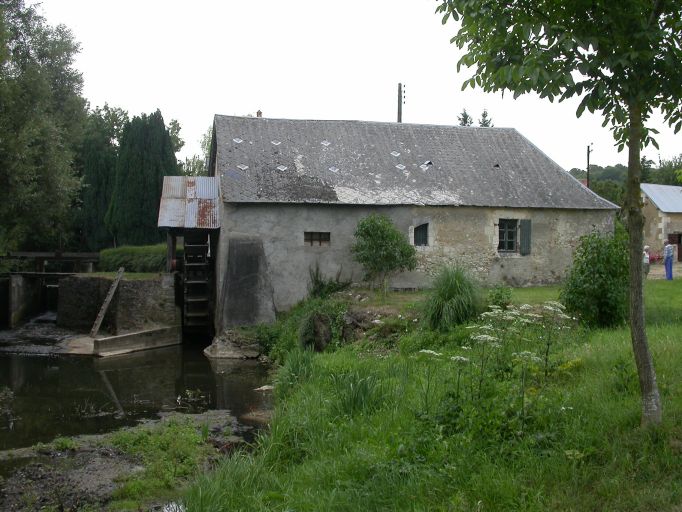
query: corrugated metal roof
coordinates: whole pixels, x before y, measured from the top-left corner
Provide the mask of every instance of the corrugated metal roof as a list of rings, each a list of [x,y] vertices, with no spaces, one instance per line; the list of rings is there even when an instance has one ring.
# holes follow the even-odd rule
[[[444,205],[584,209],[617,209],[613,205],[582,185],[514,129],[427,125],[354,121],[334,121],[252,118],[217,115],[215,119],[216,173],[222,180],[222,199],[228,202],[315,203],[379,205]]]
[[[651,184],[641,184],[641,191],[646,194],[661,212],[668,213],[682,213],[682,187],[678,186]]]
[[[198,229],[216,229],[220,227],[220,205],[219,182],[218,178],[210,177],[165,176],[158,220],[158,227]]]

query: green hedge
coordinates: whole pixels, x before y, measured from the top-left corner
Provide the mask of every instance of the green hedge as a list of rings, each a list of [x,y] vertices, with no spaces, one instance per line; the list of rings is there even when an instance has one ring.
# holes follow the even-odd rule
[[[122,246],[117,248],[107,249],[100,251],[100,258],[98,266],[100,271],[116,271],[119,267],[123,267],[128,272],[161,272],[165,271],[166,263],[166,251],[167,249],[165,244],[157,244],[159,245],[139,246]],[[178,258],[181,257],[182,250],[178,249]]]

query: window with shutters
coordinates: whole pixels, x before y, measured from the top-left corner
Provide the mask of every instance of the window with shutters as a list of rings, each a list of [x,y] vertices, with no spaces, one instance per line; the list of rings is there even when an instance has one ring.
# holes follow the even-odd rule
[[[414,246],[428,246],[428,232],[429,224],[425,223],[418,226],[414,228]]]
[[[304,244],[311,246],[330,246],[330,232],[304,232]]]
[[[498,252],[517,252],[517,242],[518,238],[517,233],[518,219],[499,219],[499,233]]]
[[[531,253],[531,219],[500,219],[498,225],[499,233],[498,252],[503,253],[518,253],[523,256]]]

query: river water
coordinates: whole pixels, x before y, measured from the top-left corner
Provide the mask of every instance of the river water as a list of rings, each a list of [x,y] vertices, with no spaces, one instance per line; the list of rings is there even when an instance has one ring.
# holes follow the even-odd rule
[[[207,340],[194,340],[178,346],[138,352],[126,355],[103,358],[50,355],[50,346],[69,335],[49,322],[33,322],[18,331],[0,331],[0,450],[29,446],[39,442],[48,442],[57,437],[103,433],[150,418],[155,418],[163,411],[201,412],[207,409],[227,409],[237,420],[251,412],[270,408],[270,396],[255,389],[266,383],[268,378],[267,368],[254,361],[231,360],[211,361],[202,354]]]

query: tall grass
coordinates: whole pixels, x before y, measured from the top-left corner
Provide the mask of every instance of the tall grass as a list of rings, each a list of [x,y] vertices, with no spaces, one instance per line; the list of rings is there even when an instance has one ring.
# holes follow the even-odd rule
[[[682,390],[677,384],[682,358],[678,322],[668,322],[682,306],[682,286],[675,282],[669,291],[656,283],[647,283],[647,311],[658,311],[657,324],[648,328],[664,406],[664,425],[647,431],[639,428],[640,398],[627,328],[590,330],[556,328],[547,363],[541,355],[546,347],[547,328],[512,319],[523,315],[502,311],[497,319],[488,316],[464,339],[466,328],[445,332],[423,331],[429,345],[417,345],[418,331],[405,334],[410,350],[385,352],[373,357],[352,344],[329,353],[292,356],[285,366],[289,384],[286,394],[280,394],[270,432],[260,437],[252,454],[239,454],[222,462],[215,473],[200,478],[190,489],[185,500],[188,511],[251,510],[419,510],[630,511],[675,510],[682,501],[678,478],[682,471]],[[528,318],[539,315],[542,305],[522,310]]]
[[[458,266],[447,266],[442,268],[434,280],[433,289],[426,299],[424,312],[425,320],[430,328],[436,330],[444,330],[472,319],[480,312],[482,304],[480,287],[473,277],[463,268]]]

